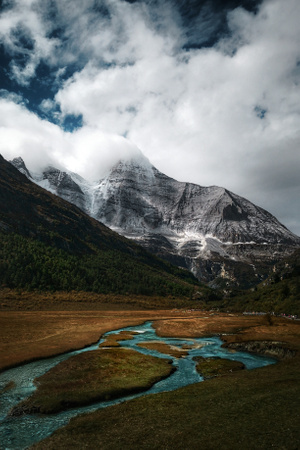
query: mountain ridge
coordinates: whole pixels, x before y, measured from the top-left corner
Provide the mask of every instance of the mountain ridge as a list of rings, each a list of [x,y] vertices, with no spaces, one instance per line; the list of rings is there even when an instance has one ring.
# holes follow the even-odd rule
[[[272,214],[224,188],[215,186],[204,187],[191,183],[179,182],[158,171],[141,153],[141,156],[117,163],[106,176],[95,183],[91,183],[74,173],[49,167],[39,175],[32,176],[24,164],[19,159],[17,164],[22,166],[23,173],[28,174],[39,184],[78,206],[84,211],[118,233],[134,240],[152,252],[178,265],[189,269],[198,279],[213,283],[219,278],[239,284],[237,272],[246,265],[253,281],[260,281],[266,274],[267,266],[292,253],[300,244],[300,238],[291,232],[275,218]],[[257,265],[261,266],[258,272]]]
[[[195,285],[201,287],[189,272],[180,270],[159,259],[131,241],[119,235],[72,204],[33,183],[0,155],[0,286],[32,290],[80,290],[107,294],[108,293],[152,295],[176,295],[190,298]]]

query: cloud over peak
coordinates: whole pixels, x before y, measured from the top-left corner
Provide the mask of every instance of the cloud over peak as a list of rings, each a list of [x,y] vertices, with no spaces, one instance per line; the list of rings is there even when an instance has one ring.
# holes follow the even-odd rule
[[[87,172],[97,175],[88,161],[96,161],[95,167],[106,167],[118,158],[121,153],[140,148],[157,168],[175,178],[204,185],[222,185],[246,197],[274,213],[287,225],[292,224],[295,231],[295,212],[287,213],[285,203],[289,200],[294,206],[293,211],[300,210],[298,198],[299,187],[300,101],[300,27],[300,4],[298,0],[231,1],[219,2],[201,0],[194,2],[164,0],[127,2],[123,0],[88,0],[84,2],[67,0],[17,0],[7,2],[0,16],[0,41],[11,58],[7,72],[14,81],[30,89],[35,84],[43,87],[43,95],[36,99],[36,113],[42,116],[43,120],[28,110],[30,106],[19,98],[5,95],[1,102],[1,124],[0,141],[8,153],[31,154],[30,160],[50,158],[83,174]],[[43,77],[36,76],[43,64],[47,69]]]

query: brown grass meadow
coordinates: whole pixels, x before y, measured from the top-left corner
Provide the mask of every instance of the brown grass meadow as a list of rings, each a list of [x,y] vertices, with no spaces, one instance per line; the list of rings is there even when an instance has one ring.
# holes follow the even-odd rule
[[[224,375],[171,392],[147,396],[72,419],[68,425],[34,447],[38,449],[127,449],[239,449],[300,449],[299,423],[300,418],[300,322],[269,316],[247,316],[214,312],[171,309],[157,310],[141,309],[141,302],[134,311],[132,303],[115,301],[110,311],[106,302],[88,310],[80,309],[89,302],[82,302],[77,310],[78,298],[74,303],[70,299],[60,306],[68,305],[68,310],[59,310],[58,301],[52,310],[47,311],[39,298],[36,304],[32,298],[23,311],[17,298],[9,307],[4,306],[0,312],[0,369],[20,364],[25,361],[61,353],[96,342],[104,332],[127,326],[140,324],[147,320],[152,320],[158,335],[178,337],[202,337],[219,334],[226,345],[246,345],[250,342],[260,342],[262,351],[267,343],[272,344],[272,353],[279,349],[277,364],[250,371],[244,370],[228,372]]]

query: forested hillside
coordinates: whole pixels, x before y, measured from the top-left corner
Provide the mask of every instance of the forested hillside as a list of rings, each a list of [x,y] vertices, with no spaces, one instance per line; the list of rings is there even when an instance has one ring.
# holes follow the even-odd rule
[[[76,207],[48,192],[31,182],[9,163],[0,156],[0,282],[2,286],[32,290],[78,290],[102,293],[110,293],[156,295],[176,295],[190,298],[198,283],[188,271],[179,269],[155,257],[137,245],[113,232],[102,224],[86,215]]]

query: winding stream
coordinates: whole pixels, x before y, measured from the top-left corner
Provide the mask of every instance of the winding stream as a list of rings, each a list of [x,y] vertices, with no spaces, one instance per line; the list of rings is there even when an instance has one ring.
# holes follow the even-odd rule
[[[274,359],[255,355],[244,352],[231,352],[225,348],[221,348],[222,342],[218,337],[185,339],[171,338],[164,338],[157,336],[155,331],[150,322],[138,326],[128,327],[106,333],[97,343],[86,348],[48,359],[39,360],[4,372],[0,375],[0,391],[13,381],[14,387],[1,395],[0,402],[0,449],[24,449],[32,444],[45,438],[61,427],[67,424],[71,418],[83,413],[92,412],[98,409],[103,408],[145,395],[174,390],[187,385],[203,381],[202,377],[197,373],[193,357],[197,356],[210,357],[219,357],[243,362],[248,370],[275,363]],[[155,384],[152,388],[145,392],[110,401],[96,403],[92,405],[71,409],[67,411],[47,416],[37,415],[26,415],[19,417],[12,417],[8,416],[9,411],[21,401],[28,397],[35,390],[34,379],[42,375],[62,361],[80,353],[95,350],[104,341],[105,336],[118,333],[125,330],[136,332],[133,339],[119,342],[122,346],[129,347],[142,353],[162,358],[172,359],[176,371],[167,378]],[[158,341],[178,347],[185,345],[191,345],[196,348],[191,349],[185,357],[177,359],[165,354],[139,347],[137,343],[146,341]]]

